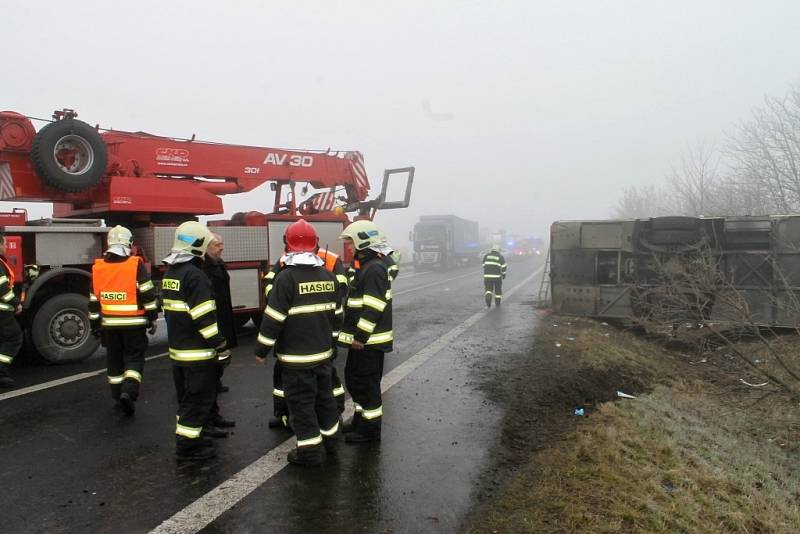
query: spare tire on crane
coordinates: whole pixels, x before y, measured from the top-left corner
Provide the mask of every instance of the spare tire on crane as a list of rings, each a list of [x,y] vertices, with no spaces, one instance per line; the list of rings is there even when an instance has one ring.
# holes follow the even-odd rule
[[[107,147],[99,133],[91,126],[81,121],[72,118],[68,118],[45,125],[35,136],[31,150],[31,158],[35,169],[46,185],[63,192],[80,192],[97,185],[105,173],[107,162]]]

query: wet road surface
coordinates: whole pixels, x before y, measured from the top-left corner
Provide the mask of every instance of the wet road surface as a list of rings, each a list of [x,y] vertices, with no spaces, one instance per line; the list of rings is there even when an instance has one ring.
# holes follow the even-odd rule
[[[238,421],[233,436],[217,441],[218,458],[204,463],[177,463],[174,458],[174,415],[176,406],[169,359],[160,356],[148,362],[135,418],[125,418],[113,406],[103,374],[10,398],[0,398],[0,497],[4,503],[3,532],[145,532],[155,528],[222,484],[218,492],[196,504],[208,514],[200,520],[189,512],[163,524],[163,531],[203,532],[383,532],[452,532],[469,510],[472,486],[486,459],[498,413],[470,383],[470,361],[493,356],[491,338],[511,328],[527,328],[534,313],[518,303],[537,294],[541,258],[510,263],[505,292],[528,279],[499,309],[484,313],[482,279],[477,267],[442,273],[403,273],[394,285],[395,351],[386,358],[384,409],[383,441],[378,447],[341,445],[338,457],[327,460],[323,468],[301,469],[285,465],[282,452],[273,463],[275,474],[269,478],[251,466],[288,440],[287,432],[266,428],[271,411],[271,365],[259,366],[253,357],[254,331],[244,334],[224,378],[232,391],[219,397],[224,416]],[[103,368],[102,354],[80,364],[60,367],[29,366],[16,370],[20,388]],[[228,494],[229,479],[238,473],[263,479],[224,506],[213,496]],[[149,355],[160,355],[167,350],[163,328],[150,344]],[[344,352],[336,363],[343,377]]]

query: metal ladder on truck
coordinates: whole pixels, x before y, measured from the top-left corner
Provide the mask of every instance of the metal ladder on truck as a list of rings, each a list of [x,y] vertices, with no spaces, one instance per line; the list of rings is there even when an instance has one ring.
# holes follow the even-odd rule
[[[536,307],[541,309],[550,307],[550,248],[548,247],[545,264],[536,302]]]

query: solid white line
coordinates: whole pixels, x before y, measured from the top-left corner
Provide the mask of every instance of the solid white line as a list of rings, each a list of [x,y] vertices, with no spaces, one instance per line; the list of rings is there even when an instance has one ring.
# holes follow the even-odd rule
[[[280,444],[218,486],[171,517],[152,530],[150,534],[193,534],[203,529],[287,466],[285,455],[294,448],[294,439],[290,438]],[[385,392],[404,378],[410,373],[444,348],[487,314],[489,310],[481,310],[473,315],[404,362],[393,369],[383,377],[381,391]],[[509,297],[521,288],[542,271],[544,267],[540,268],[504,294]],[[353,403],[348,399],[343,417],[347,419],[353,415]]]
[[[1,401],[24,395],[33,393],[73,382],[90,378],[106,373],[108,369],[100,369],[98,370],[81,373],[31,386],[11,391],[6,393],[0,394],[0,401]],[[168,355],[168,353],[163,353],[144,358],[148,361]]]

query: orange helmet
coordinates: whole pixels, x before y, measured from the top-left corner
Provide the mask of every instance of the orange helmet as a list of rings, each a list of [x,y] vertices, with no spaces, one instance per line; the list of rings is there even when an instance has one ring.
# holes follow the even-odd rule
[[[284,241],[286,248],[286,252],[315,252],[318,247],[318,238],[315,230],[313,226],[303,219],[300,219],[287,227],[284,236]]]

